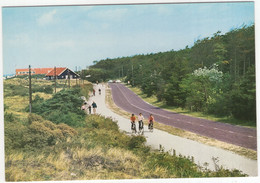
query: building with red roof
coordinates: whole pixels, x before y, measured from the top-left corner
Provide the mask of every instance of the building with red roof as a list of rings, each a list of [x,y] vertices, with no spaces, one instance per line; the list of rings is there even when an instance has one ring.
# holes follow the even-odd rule
[[[55,68],[31,68],[31,74],[33,75],[40,74],[44,74],[48,80],[54,79],[55,76],[55,74],[57,79],[68,79],[70,76],[70,79],[75,79],[81,77],[78,74],[68,68],[64,67],[59,67]],[[26,69],[16,69],[16,75],[29,75],[29,70],[28,68]]]
[[[43,74],[45,75],[53,69],[54,68],[32,68],[31,70],[31,74],[34,75],[39,74]],[[27,69],[16,69],[16,75],[29,75],[29,68],[25,68]]]

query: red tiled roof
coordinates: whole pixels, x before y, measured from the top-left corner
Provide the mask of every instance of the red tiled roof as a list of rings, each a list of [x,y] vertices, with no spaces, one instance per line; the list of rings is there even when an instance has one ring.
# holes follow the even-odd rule
[[[54,68],[32,68],[31,70],[32,74],[46,74]],[[19,75],[28,74],[29,70],[28,68],[24,69],[16,69],[16,75]],[[21,72],[26,72],[24,73],[19,73]]]
[[[56,76],[58,76],[64,72],[67,68],[65,67],[61,67],[63,68],[56,68]],[[48,76],[54,76],[55,75],[54,70],[54,68],[52,68],[52,70],[45,75]]]

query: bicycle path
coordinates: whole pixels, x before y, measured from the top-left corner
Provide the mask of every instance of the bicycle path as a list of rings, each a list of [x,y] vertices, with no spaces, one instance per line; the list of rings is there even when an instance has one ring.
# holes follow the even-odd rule
[[[154,128],[153,132],[149,132],[147,125],[144,125],[144,135],[148,141],[145,143],[155,149],[159,149],[160,145],[163,147],[165,151],[170,151],[175,150],[177,155],[182,154],[180,155],[194,157],[194,162],[198,165],[202,166],[206,163],[208,163],[207,168],[211,170],[215,170],[215,165],[212,158],[218,158],[218,165],[231,170],[236,169],[240,170],[250,176],[257,176],[258,172],[257,167],[257,161],[238,155],[232,152],[228,151],[215,147],[210,146],[194,141],[176,136],[173,135],[161,130]],[[120,130],[126,132],[127,134],[131,134],[130,121],[130,115],[129,120],[115,113],[108,108],[105,103],[105,95],[106,89],[105,85],[98,84],[100,85],[93,85],[96,91],[100,88],[102,92],[100,96],[97,92],[96,96],[90,97],[90,102],[95,101],[97,104],[97,113],[102,115],[106,117],[110,117],[117,121]]]

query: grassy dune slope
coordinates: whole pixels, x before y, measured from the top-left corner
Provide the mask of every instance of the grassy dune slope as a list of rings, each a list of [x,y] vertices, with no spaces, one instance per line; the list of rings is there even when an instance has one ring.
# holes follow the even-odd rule
[[[79,88],[68,89],[60,91],[58,95],[47,94],[42,92],[38,95],[44,99],[37,99],[36,104],[42,110],[38,115],[34,114],[28,115],[25,109],[28,105],[27,96],[22,92],[29,91],[19,84],[27,82],[14,80],[13,84],[11,79],[4,83],[5,91],[5,169],[6,181],[40,181],[71,180],[108,179],[131,179],[154,178],[208,177],[246,176],[235,170],[229,171],[221,168],[213,172],[201,167],[199,167],[186,157],[171,155],[166,152],[152,151],[149,147],[145,146],[145,138],[141,136],[129,136],[120,132],[117,124],[112,119],[103,117],[98,115],[87,115],[80,111],[79,97],[83,95],[88,96],[88,92],[92,89],[90,83],[86,83]],[[51,85],[50,81],[41,81],[41,83],[34,82],[37,86],[46,87],[46,85]],[[60,115],[53,121],[46,120],[58,111]],[[63,109],[63,105],[74,106],[73,110],[68,108]],[[65,114],[68,118],[63,121],[58,120]],[[18,88],[15,94],[11,91],[12,87]],[[83,121],[76,121],[81,118]]]

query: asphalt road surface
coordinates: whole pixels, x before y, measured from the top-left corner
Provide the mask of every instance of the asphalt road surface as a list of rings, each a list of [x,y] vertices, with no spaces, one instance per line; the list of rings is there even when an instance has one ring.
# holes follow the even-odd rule
[[[232,125],[208,120],[179,114],[177,113],[167,111],[149,104],[144,101],[138,96],[122,84],[118,83],[108,83],[112,91],[113,100],[117,106],[127,111],[136,115],[142,113],[146,119],[151,114],[153,114],[155,121],[161,123],[178,128],[192,132],[200,135],[212,138],[225,142],[247,148],[257,150],[257,144],[256,129],[249,128]]]

